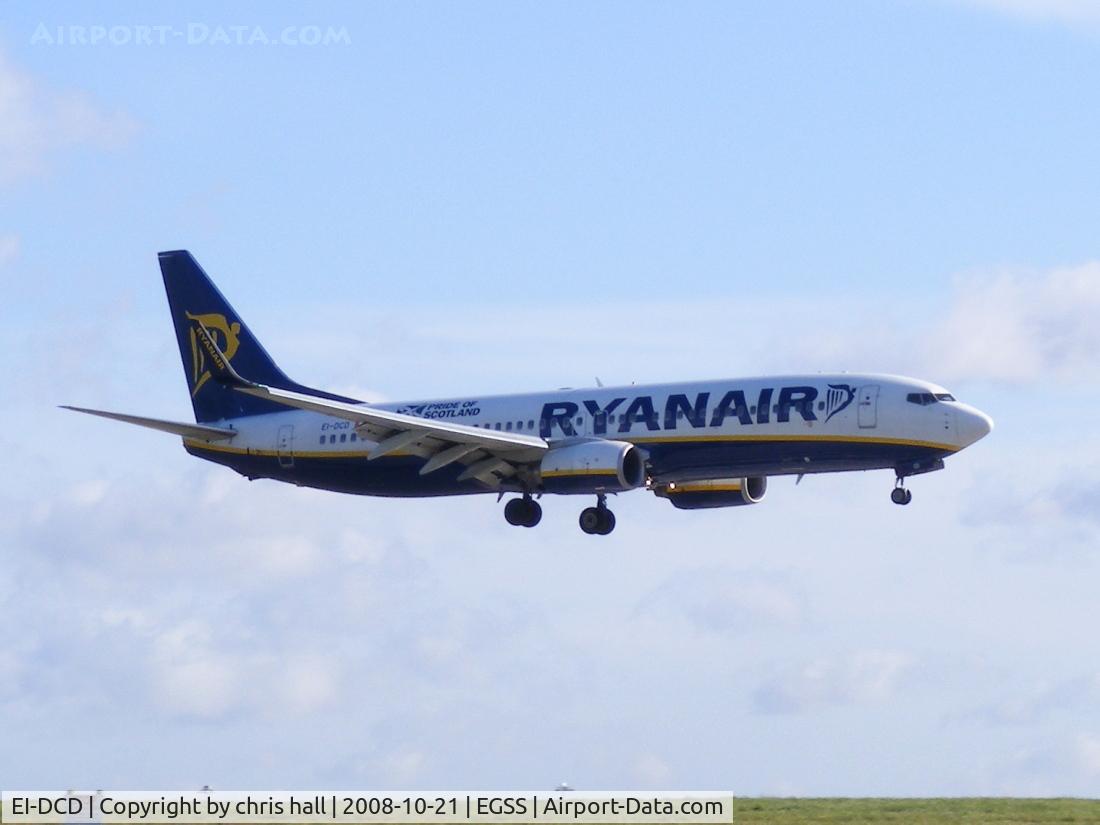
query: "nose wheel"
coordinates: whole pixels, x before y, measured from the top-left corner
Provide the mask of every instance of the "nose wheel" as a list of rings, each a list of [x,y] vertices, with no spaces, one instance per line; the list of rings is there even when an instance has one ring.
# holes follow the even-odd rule
[[[899,476],[896,482],[896,486],[891,493],[891,499],[893,503],[904,506],[909,504],[912,500],[912,493],[902,485],[905,483],[903,478]]]
[[[585,508],[581,513],[579,519],[579,524],[582,531],[587,534],[608,535],[614,530],[616,522],[613,512],[606,507],[606,495],[599,494],[596,507]]]
[[[514,526],[520,526],[530,528],[536,526],[542,518],[542,507],[526,493],[523,497],[509,500],[505,507],[504,514],[508,523]]]

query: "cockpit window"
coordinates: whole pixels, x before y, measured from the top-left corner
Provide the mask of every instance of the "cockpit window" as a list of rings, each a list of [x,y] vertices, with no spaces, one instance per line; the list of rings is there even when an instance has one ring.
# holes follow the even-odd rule
[[[922,405],[928,405],[937,403],[939,401],[948,402],[952,402],[956,401],[955,397],[949,393],[909,393],[907,396],[907,402]]]

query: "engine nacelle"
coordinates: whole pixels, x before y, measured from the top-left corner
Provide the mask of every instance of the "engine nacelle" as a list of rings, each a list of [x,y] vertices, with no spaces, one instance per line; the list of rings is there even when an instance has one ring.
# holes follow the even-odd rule
[[[644,457],[637,447],[626,442],[609,440],[591,440],[558,447],[547,452],[541,462],[540,473],[543,489],[548,492],[559,493],[582,493],[629,490],[644,485],[646,476]]]
[[[666,498],[676,507],[682,509],[700,509],[739,506],[759,503],[764,497],[767,487],[767,476],[706,480],[683,482],[671,482],[654,487],[654,494]]]

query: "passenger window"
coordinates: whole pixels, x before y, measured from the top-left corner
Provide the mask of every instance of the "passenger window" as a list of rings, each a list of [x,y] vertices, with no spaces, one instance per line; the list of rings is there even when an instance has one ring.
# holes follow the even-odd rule
[[[824,401],[819,401],[817,406],[818,410],[818,411],[822,411],[825,409],[825,405]]]
[[[576,425],[577,427],[581,427],[583,422],[583,418],[579,416],[576,420]]]
[[[523,422],[521,421],[517,421],[516,424],[516,429],[518,430],[522,430],[523,428]]]
[[[506,431],[511,431],[512,429],[512,422],[510,421],[506,423]]]
[[[323,434],[320,438],[320,444],[324,444],[325,442],[325,437]]]
[[[498,431],[501,429],[501,424],[498,422],[494,424],[494,429]]]
[[[347,438],[347,434],[341,434],[340,437],[340,441],[341,443],[345,443]]]
[[[353,442],[357,441],[357,434],[353,431],[350,436],[350,441]]]
[[[527,424],[527,428],[530,430],[534,430],[534,421],[532,420],[528,420]]]
[[[336,435],[334,434],[329,436],[329,443],[333,445],[336,441]]]

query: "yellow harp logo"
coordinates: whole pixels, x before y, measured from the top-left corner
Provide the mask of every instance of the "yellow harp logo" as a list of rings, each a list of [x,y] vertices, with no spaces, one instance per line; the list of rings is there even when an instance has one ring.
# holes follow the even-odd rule
[[[208,314],[196,315],[186,312],[187,319],[200,323],[207,331],[218,347],[224,354],[227,360],[231,360],[239,348],[240,322],[229,322],[223,314]],[[207,353],[201,345],[193,326],[190,331],[190,340],[192,355],[192,398],[196,395],[204,384],[211,378],[211,373],[206,364]]]

